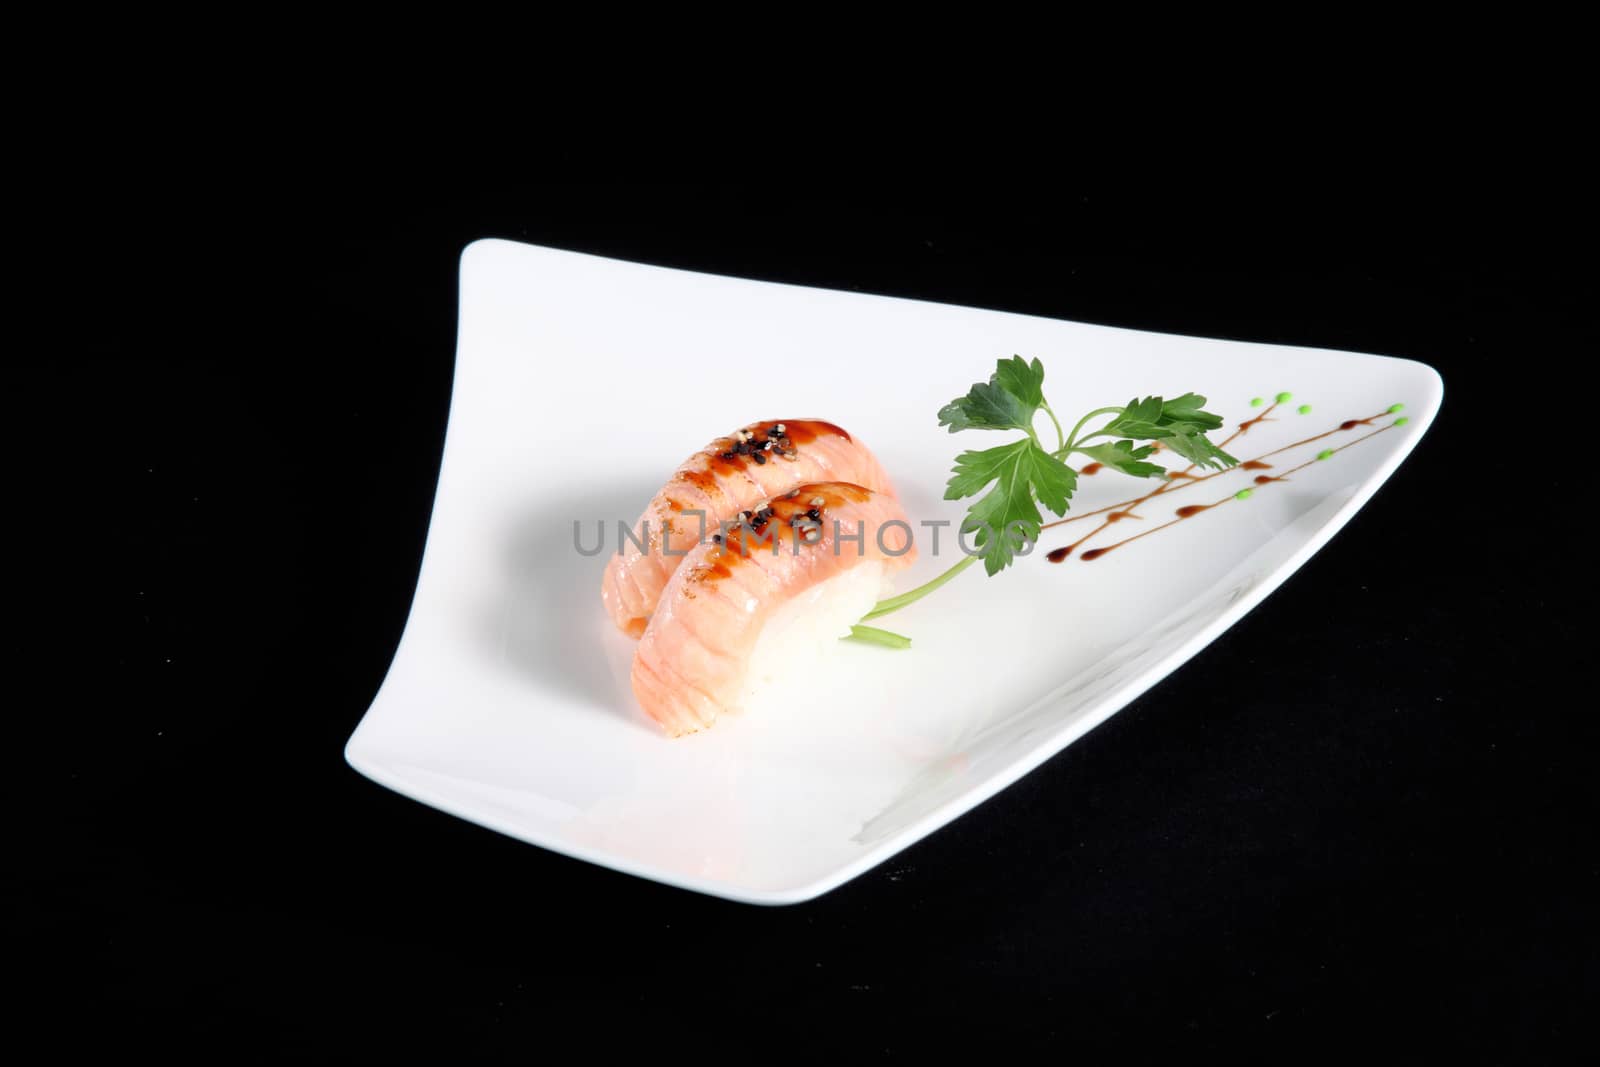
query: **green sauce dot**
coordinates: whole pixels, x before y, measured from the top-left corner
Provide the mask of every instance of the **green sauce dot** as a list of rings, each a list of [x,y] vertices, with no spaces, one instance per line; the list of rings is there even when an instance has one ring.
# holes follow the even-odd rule
[[[1249,403],[1251,407],[1259,407],[1263,405],[1265,401],[1262,397],[1255,397],[1250,400]]]
[[[1386,410],[1391,414],[1400,412],[1406,406],[1402,403],[1395,403]]]
[[[1402,426],[1409,422],[1408,417],[1403,416],[1396,419],[1393,425],[1397,426]]]
[[[1288,403],[1292,398],[1292,393],[1286,391],[1278,394],[1275,399],[1276,403],[1281,404]]]
[[[1330,459],[1334,454],[1334,450],[1330,449],[1320,451],[1315,458],[1320,461]]]
[[[1235,495],[1235,499],[1242,500],[1249,499],[1253,494],[1253,490],[1247,488],[1238,491]]]
[[[1297,409],[1299,414],[1304,415],[1309,414],[1313,410],[1311,405],[1306,404],[1301,406]]]

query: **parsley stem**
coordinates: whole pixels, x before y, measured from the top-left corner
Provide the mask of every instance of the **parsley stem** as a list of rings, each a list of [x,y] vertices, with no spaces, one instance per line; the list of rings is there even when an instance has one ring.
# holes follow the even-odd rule
[[[1057,457],[1064,459],[1079,442],[1077,436],[1079,432],[1091,419],[1104,414],[1121,414],[1125,409],[1121,407],[1104,407],[1092,411],[1087,414],[1074,426],[1065,443],[1056,453]]]
[[[1062,432],[1062,428],[1060,423],[1047,402],[1041,402],[1042,409],[1046,412],[1055,428],[1058,436],[1058,450],[1066,447],[1066,439]]]
[[[907,592],[881,601],[863,617],[863,621],[875,618],[891,613],[909,605],[935,591],[970,566],[979,560],[979,556],[968,556],[942,574],[921,586]]]
[[[1114,435],[1112,430],[1102,429],[1086,434],[1074,443],[1073,449],[1078,450],[1087,442],[1097,437],[1110,435]]]
[[[851,633],[844,639],[896,649],[905,649],[911,647],[911,639],[900,634],[870,626],[854,625],[851,629]]]

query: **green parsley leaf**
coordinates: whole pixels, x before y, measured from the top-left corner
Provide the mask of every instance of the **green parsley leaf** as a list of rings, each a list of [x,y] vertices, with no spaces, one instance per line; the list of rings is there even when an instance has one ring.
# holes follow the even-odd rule
[[[1237,465],[1238,460],[1215,445],[1201,432],[1184,431],[1172,433],[1162,439],[1163,445],[1197,465],[1208,468],[1221,469]]]
[[[1206,398],[1191,392],[1171,400],[1154,397],[1131,400],[1122,412],[1093,436],[1103,435],[1134,440],[1160,440],[1180,455],[1201,466],[1221,468],[1235,464],[1236,460],[1211,443],[1204,435],[1207,431],[1219,428],[1223,421],[1220,416],[1203,410]]]
[[[983,451],[968,451],[959,455],[944,498],[954,500],[977,495],[993,482],[994,488],[970,507],[960,529],[974,535],[974,542],[981,551],[986,572],[992,576],[1012,563],[1018,551],[1039,536],[1042,519],[1037,503],[1042,503],[1058,515],[1064,513],[1076,485],[1076,472],[1040,446],[1030,437]]]
[[[1126,440],[1079,447],[1075,450],[1106,466],[1135,477],[1151,477],[1166,474],[1166,469],[1159,465],[1142,461],[1154,452],[1154,447],[1148,445],[1135,448],[1133,442]]]
[[[948,426],[951,433],[966,429],[1020,429],[1032,433],[1032,422],[1043,401],[1044,367],[1036,357],[1030,364],[1019,356],[997,361],[997,369],[988,382],[974,384],[966,395],[947,404],[938,414],[939,424]]]
[[[1206,402],[1206,397],[1191,393],[1187,393],[1182,396],[1162,403],[1161,421],[1169,424],[1182,423],[1204,431],[1216,430],[1222,426],[1223,420],[1221,416],[1201,410]]]
[[[1136,478],[1166,474],[1164,467],[1147,461],[1155,447],[1138,441],[1157,441],[1197,466],[1224,468],[1238,462],[1209,441],[1205,433],[1222,427],[1221,417],[1204,410],[1205,397],[1189,392],[1168,401],[1156,396],[1131,399],[1126,407],[1095,407],[1065,434],[1043,395],[1043,363],[1015,357],[998,361],[993,375],[941,409],[937,419],[953,433],[964,429],[1021,430],[1028,436],[996,448],[960,454],[944,494],[948,501],[974,497],[960,526],[961,533],[971,535],[979,548],[924,585],[880,602],[864,618],[873,619],[898,611],[933,593],[981,559],[991,577],[1014,562],[1016,555],[1042,533],[1041,503],[1059,516],[1065,513],[1076,486],[1076,472],[1064,462],[1074,451]],[[1048,413],[1060,439],[1054,452],[1040,445],[1032,423],[1041,408]],[[860,625],[853,630],[853,637],[899,647],[906,638]],[[1112,421],[1084,433],[1091,420],[1106,414]]]

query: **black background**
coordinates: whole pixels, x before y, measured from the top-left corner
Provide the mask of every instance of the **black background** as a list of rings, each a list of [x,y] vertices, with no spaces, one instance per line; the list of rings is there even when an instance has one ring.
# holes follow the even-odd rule
[[[1081,1046],[1162,1031],[1219,1049],[1296,1030],[1371,1036],[1380,1017],[1424,1037],[1492,1038],[1520,1050],[1579,1035],[1578,1010],[1594,998],[1595,851],[1587,813],[1592,699],[1563,689],[1581,665],[1575,601],[1590,572],[1587,528],[1572,526],[1590,412],[1577,376],[1591,356],[1593,210],[1583,199],[1539,190],[1246,186],[1222,195],[1164,190],[941,190],[536,184],[475,194],[337,184],[309,174],[267,185],[175,181],[95,190],[61,232],[75,254],[53,270],[80,294],[42,358],[53,384],[40,394],[93,524],[63,535],[91,576],[72,612],[94,658],[65,677],[52,719],[63,734],[34,761],[49,802],[26,819],[42,858],[22,868],[12,920],[42,1003],[100,1021],[89,1030],[167,1044],[226,1037],[255,1052],[456,1048],[526,1052],[574,1020],[560,1000],[589,998],[614,1022],[589,1036],[618,1040],[646,1010],[669,1011],[673,1041],[703,1042],[755,1005],[787,1015],[781,1033],[829,1035],[834,1011],[874,1025],[848,1048],[897,1051],[961,1026]],[[405,619],[427,528],[451,385],[458,252],[488,235],[694,269],[1192,334],[1380,352],[1432,363],[1447,383],[1443,413],[1406,464],[1336,539],[1259,608],[1173,676],[1015,786],[859,879],[814,902],[775,910],[724,902],[612,873],[509,840],[391,794],[348,769],[340,751],[382,679]],[[531,399],[602,406],[610,382],[597,375],[596,396]]]

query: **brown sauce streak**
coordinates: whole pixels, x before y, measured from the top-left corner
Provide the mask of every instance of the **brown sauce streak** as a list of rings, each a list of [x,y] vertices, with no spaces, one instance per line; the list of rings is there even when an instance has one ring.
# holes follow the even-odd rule
[[[1247,433],[1255,425],[1266,420],[1273,410],[1279,405],[1275,402],[1264,410],[1258,415],[1239,424],[1235,434],[1228,438],[1228,442],[1239,436]]]
[[[1091,476],[1099,472],[1103,467],[1103,463],[1096,461],[1085,465],[1078,473],[1084,476]]]
[[[749,428],[753,432],[757,432],[762,436],[780,421],[785,425],[786,435],[790,441],[797,445],[809,443],[824,435],[836,436],[848,441],[853,440],[849,433],[837,425],[821,420],[773,420],[768,422],[756,424]]]
[[[872,491],[853,483],[825,482],[802,485],[791,491],[747,510],[753,513],[764,507],[771,509],[772,517],[758,528],[741,525],[730,528],[723,544],[710,544],[706,549],[704,559],[694,565],[686,580],[690,582],[713,582],[732,576],[734,567],[762,550],[771,554],[792,549],[795,544],[813,545],[821,542],[803,540],[803,528],[792,527],[791,520],[815,509],[821,530],[827,529],[828,509],[852,503],[864,503],[873,497]],[[819,506],[810,502],[818,497],[824,501]]]
[[[1180,482],[1166,481],[1155,489],[1139,496],[1055,520],[1042,526],[1043,531],[1113,511],[1124,510],[1131,511],[1153,497],[1182,490],[1227,473],[1226,469],[1192,477]],[[1258,463],[1267,458],[1296,449],[1339,433],[1343,425],[1279,447],[1261,454],[1249,463]],[[1361,420],[1350,420],[1357,424],[1369,424],[1384,415],[1386,411]],[[1091,538],[1106,525],[1103,521],[1100,526],[1079,540],[1075,545]],[[1223,448],[1237,437],[1237,433],[1221,443]]]
[[[703,451],[706,461],[706,470],[692,470],[681,472],[678,477],[710,494],[715,487],[715,476],[744,472],[752,466],[759,466],[751,454],[731,454],[738,443],[734,436],[724,436],[717,439]],[[781,423],[785,428],[784,436],[795,450],[824,436],[834,436],[849,441],[853,440],[849,433],[835,424],[821,420],[801,419],[797,420],[765,420],[747,425],[741,429],[760,439],[768,439],[774,427]],[[775,453],[769,453],[767,462],[787,462]]]
[[[1186,520],[1201,512],[1239,499],[1238,495],[1231,495],[1208,504],[1189,505],[1176,509],[1174,519],[1111,544],[1083,552],[1079,558],[1089,563],[1118,548]],[[1064,561],[1071,551],[1108,526],[1113,519],[1128,516],[1134,507],[1171,487],[1170,483],[1157,490],[1135,500],[1112,505],[1099,510],[1122,509],[1109,516],[1099,526],[1071,545],[1046,554],[1051,563]],[[1387,411],[1364,419],[1348,420],[1338,428],[1286,445],[1263,454],[1268,457],[1297,448],[1358,425],[1370,425]],[[1258,475],[1254,480],[1257,485],[1286,480],[1292,475],[1323,460],[1313,457],[1275,476]],[[1336,454],[1395,427],[1391,423],[1331,450]],[[1228,472],[1219,470],[1176,488],[1184,488]],[[1266,467],[1271,466],[1255,460],[1239,464],[1239,468]]]
[[[693,486],[715,500],[714,494],[721,492],[716,479],[710,470],[686,470],[678,474],[678,480]],[[722,462],[714,457],[713,462]]]
[[[1245,461],[1239,465],[1239,468],[1245,470],[1255,470],[1270,469],[1273,465],[1257,460],[1254,459]]]

